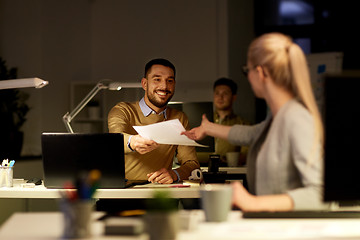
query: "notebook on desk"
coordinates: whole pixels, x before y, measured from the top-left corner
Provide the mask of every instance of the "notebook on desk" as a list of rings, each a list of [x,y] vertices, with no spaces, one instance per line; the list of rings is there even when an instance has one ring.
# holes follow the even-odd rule
[[[74,182],[79,172],[97,169],[101,171],[100,188],[126,188],[125,177],[124,150],[123,137],[121,133],[68,133],[43,133],[41,137],[42,147],[42,154],[44,177],[44,185],[48,188],[63,188],[65,182],[69,181]]]

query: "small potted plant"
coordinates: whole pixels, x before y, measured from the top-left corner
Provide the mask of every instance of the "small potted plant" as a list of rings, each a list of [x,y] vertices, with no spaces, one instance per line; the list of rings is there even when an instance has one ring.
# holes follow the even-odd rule
[[[0,130],[1,134],[0,143],[0,159],[9,158],[15,158],[19,157],[21,152],[23,140],[23,133],[21,129],[26,120],[26,115],[30,109],[26,102],[29,97],[29,95],[17,89],[2,89],[0,92]],[[8,69],[4,60],[0,57],[0,80],[15,79],[17,78],[17,68],[12,68]]]
[[[179,229],[178,212],[178,199],[171,198],[169,192],[165,191],[155,191],[153,198],[149,199],[148,198],[147,211],[144,217],[145,219],[145,225],[150,237],[150,240],[164,240],[175,239]]]

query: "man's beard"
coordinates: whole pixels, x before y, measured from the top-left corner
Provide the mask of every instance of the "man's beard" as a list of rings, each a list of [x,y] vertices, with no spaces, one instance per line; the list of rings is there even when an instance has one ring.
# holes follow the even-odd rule
[[[166,106],[173,96],[173,93],[165,102],[161,101],[161,102],[156,99],[155,94],[157,93],[155,93],[152,95],[148,93],[147,96],[150,102],[155,106],[159,108],[162,108]]]

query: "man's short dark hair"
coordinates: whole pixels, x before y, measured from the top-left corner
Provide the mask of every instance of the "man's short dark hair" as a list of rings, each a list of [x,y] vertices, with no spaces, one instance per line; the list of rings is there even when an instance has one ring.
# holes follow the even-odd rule
[[[153,65],[160,65],[171,68],[172,69],[174,73],[174,78],[176,73],[175,67],[170,61],[165,59],[159,58],[155,59],[153,59],[148,62],[145,66],[145,71],[144,76],[146,79],[148,72]]]
[[[220,85],[224,85],[228,86],[231,90],[233,95],[236,95],[237,93],[237,85],[233,80],[226,78],[221,78],[217,80],[216,80],[213,87],[213,89],[214,91],[216,87]]]

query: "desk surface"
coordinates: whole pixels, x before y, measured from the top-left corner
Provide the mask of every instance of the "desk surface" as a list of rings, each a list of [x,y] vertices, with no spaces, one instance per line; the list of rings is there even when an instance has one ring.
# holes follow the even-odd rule
[[[42,198],[49,199],[60,198],[59,189],[48,189],[42,185],[31,188],[26,188],[20,187],[20,183],[10,188],[0,188],[0,198]],[[135,187],[137,188],[119,189],[98,189],[94,197],[104,199],[119,198],[117,199],[126,198],[147,198],[151,197],[154,191],[154,188],[149,188]],[[198,189],[195,185],[190,187],[178,188],[166,188],[167,191],[169,191],[173,198],[199,198],[200,196]],[[246,174],[246,167],[220,167],[218,171],[225,171],[229,174]],[[207,171],[207,166],[206,168],[202,167],[201,170],[203,171]]]
[[[181,230],[178,235],[177,240],[202,239],[212,240],[225,239],[240,239],[244,240],[257,239],[352,239],[359,239],[360,235],[360,219],[262,219],[242,219],[240,211],[233,211],[229,217],[227,222],[219,223],[205,223],[202,210],[193,210],[203,215],[199,219],[196,229],[189,230]],[[49,212],[47,213],[15,213],[0,227],[0,239],[11,239],[15,240],[19,239],[35,239],[40,240],[60,239],[62,234],[63,220],[61,212]],[[92,232],[93,235],[92,239],[128,239],[137,240],[148,239],[147,234],[136,236],[104,236],[104,226],[103,222],[97,221],[93,221]],[[99,211],[93,215],[93,219],[99,218]]]
[[[173,198],[200,198],[199,188],[198,186],[178,187],[153,187],[155,188],[137,186],[139,187],[135,187],[124,189],[98,189],[95,194],[94,198],[108,199],[135,198],[151,198],[155,190],[162,191],[160,190],[165,190],[169,192]],[[10,188],[0,188],[0,198],[44,198],[53,199],[61,197],[60,192],[66,190],[52,189],[48,189],[42,185],[40,185],[33,188],[24,188],[19,186],[15,186]]]

